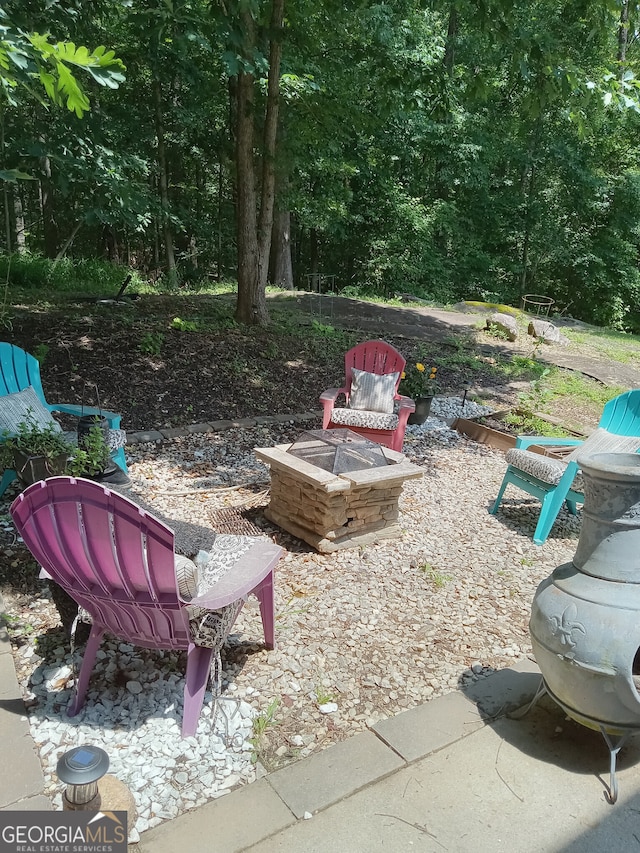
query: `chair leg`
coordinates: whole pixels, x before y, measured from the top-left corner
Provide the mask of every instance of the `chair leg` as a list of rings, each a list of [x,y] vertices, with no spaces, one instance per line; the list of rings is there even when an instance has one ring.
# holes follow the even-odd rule
[[[190,644],[188,650],[184,694],[184,707],[182,727],[182,737],[194,736],[196,732],[211,668],[211,664],[214,650],[211,648],[207,648]]]
[[[275,612],[273,578],[273,572],[270,572],[257,588],[253,592],[257,597],[259,601],[261,616],[266,647],[269,649],[275,649],[276,644],[275,639]]]
[[[126,473],[128,473],[128,469],[125,456],[124,447],[120,447],[112,456],[113,461]]]
[[[86,646],[76,687],[75,695],[67,711],[68,716],[73,717],[80,711],[84,704],[85,695],[95,662],[96,654],[101,642],[104,633],[104,629],[93,624],[90,633]]]
[[[568,510],[572,515],[576,516],[577,514],[577,505],[575,501],[567,499],[566,503]]]
[[[562,506],[564,499],[558,488],[546,494],[542,502],[542,507],[533,538],[533,542],[539,545],[543,544],[548,536]]]
[[[9,469],[5,469],[2,478],[0,482],[0,497],[2,496],[8,487],[13,481],[17,479],[17,473],[13,470]]]
[[[510,468],[508,468],[503,479],[500,489],[492,507],[489,509],[489,513],[495,515],[497,512],[507,486],[510,481],[509,475],[510,471]]]

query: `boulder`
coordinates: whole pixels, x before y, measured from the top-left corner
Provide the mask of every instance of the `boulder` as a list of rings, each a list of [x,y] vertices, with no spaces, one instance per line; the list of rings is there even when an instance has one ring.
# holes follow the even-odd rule
[[[569,340],[563,335],[553,323],[539,319],[532,319],[528,326],[528,334],[542,340],[546,343],[556,343],[565,346],[569,344]]]
[[[501,313],[494,313],[486,320],[486,328],[489,329],[493,326],[495,326],[507,333],[508,340],[515,341],[518,335],[518,327],[515,318],[509,315]]]

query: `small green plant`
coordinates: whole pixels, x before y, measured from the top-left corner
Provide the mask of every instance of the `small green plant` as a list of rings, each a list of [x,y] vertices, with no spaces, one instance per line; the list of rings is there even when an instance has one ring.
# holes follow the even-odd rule
[[[197,322],[189,320],[184,320],[179,317],[174,317],[171,323],[171,328],[176,329],[182,331],[198,331],[198,326]]]
[[[42,457],[45,461],[45,468],[53,470],[54,464],[59,457],[69,457],[73,451],[73,447],[65,438],[62,432],[56,428],[54,422],[43,425],[36,420],[32,412],[28,409],[25,421],[18,424],[16,433],[12,434],[5,431],[1,436],[0,453],[0,467],[14,469],[20,474],[28,459],[34,457]]]
[[[274,698],[269,704],[266,710],[255,717],[253,721],[252,730],[252,737],[248,739],[253,748],[251,758],[253,764],[258,761],[265,750],[265,744],[266,734],[269,728],[276,724],[275,716],[280,703],[278,698]]]
[[[242,357],[238,355],[234,355],[230,360],[228,366],[229,372],[233,375],[237,377],[243,376],[248,369],[248,366],[246,362]]]
[[[92,426],[89,432],[84,438],[81,446],[76,447],[52,424],[41,425],[28,411],[26,420],[20,423],[15,434],[3,433],[0,449],[0,467],[7,469],[14,469],[26,483],[31,480],[28,468],[30,459],[40,458],[44,460],[44,476],[66,473],[75,476],[95,476],[103,471],[109,458],[109,450],[105,442],[103,433],[98,425]]]
[[[103,472],[109,459],[109,450],[104,438],[104,434],[99,425],[95,423],[83,438],[81,443],[73,450],[73,454],[67,463],[66,471],[73,476],[95,476]]]
[[[268,342],[262,353],[263,357],[270,360],[277,360],[282,358],[281,353],[279,348],[276,342],[272,340]]]
[[[504,328],[500,326],[495,323],[491,322],[484,330],[485,334],[496,339],[506,341],[510,340],[510,333]]]
[[[41,343],[34,347],[32,353],[42,367],[44,363],[49,350],[49,345]]]
[[[328,691],[321,683],[317,683],[314,690],[317,705],[320,706],[330,702],[334,701],[334,695]]]
[[[434,568],[430,563],[427,562],[419,567],[421,572],[423,572],[425,576],[433,585],[437,589],[443,589],[449,581],[453,580],[453,575],[443,573]]]
[[[324,337],[334,337],[337,333],[335,327],[327,324],[324,324],[318,321],[313,320],[311,325],[313,330],[315,334]]]
[[[147,332],[141,338],[139,346],[141,353],[148,355],[158,356],[161,354],[162,346],[164,342],[164,334],[160,332]]]

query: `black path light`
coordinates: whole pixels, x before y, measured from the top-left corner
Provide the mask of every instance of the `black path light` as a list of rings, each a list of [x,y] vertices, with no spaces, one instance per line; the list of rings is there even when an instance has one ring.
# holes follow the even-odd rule
[[[73,748],[62,755],[57,764],[56,772],[59,779],[66,784],[65,798],[71,807],[85,806],[93,800],[98,794],[98,781],[106,774],[109,767],[109,757],[105,751],[95,746],[87,745]]]

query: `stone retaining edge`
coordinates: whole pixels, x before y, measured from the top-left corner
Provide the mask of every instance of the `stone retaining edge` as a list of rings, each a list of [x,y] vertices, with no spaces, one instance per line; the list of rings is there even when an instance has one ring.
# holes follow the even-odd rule
[[[225,431],[232,428],[253,428],[257,426],[278,423],[303,423],[322,417],[322,410],[302,413],[267,416],[257,416],[253,418],[247,418],[210,421],[181,427],[132,432],[127,432],[127,444],[131,445],[143,443],[159,443],[163,441],[194,434]]]

